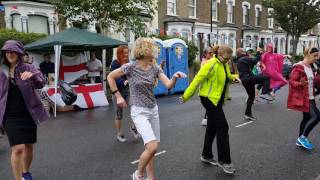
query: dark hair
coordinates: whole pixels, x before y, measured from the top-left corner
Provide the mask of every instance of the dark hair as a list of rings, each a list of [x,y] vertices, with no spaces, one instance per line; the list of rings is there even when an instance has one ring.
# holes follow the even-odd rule
[[[309,55],[313,53],[319,52],[319,49],[317,48],[313,47],[311,48],[307,48],[304,50],[304,54],[305,56]]]
[[[10,67],[11,64],[7,59],[4,53],[1,57],[1,64],[3,64],[7,66],[8,67]]]

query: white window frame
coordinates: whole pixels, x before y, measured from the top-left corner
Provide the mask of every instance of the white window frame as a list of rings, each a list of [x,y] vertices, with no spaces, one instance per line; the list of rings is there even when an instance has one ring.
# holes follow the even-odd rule
[[[226,0],[227,10],[227,23],[233,23],[234,21],[233,14],[234,16],[233,12],[234,13],[235,0]]]
[[[262,6],[260,4],[256,4],[255,7],[255,26],[256,26],[260,27],[261,25],[261,20]],[[258,17],[260,20],[260,24],[258,24]]]
[[[232,33],[233,34],[229,34],[228,41],[228,46],[230,46],[233,50],[234,46],[234,40],[235,42],[234,37],[236,36]]]
[[[38,17],[46,19],[46,30],[48,31],[44,32],[34,32],[37,33],[42,33],[50,35],[50,30],[49,21],[49,17],[44,15],[38,14],[29,14],[28,17],[28,22],[27,27],[28,31],[26,32],[31,33],[35,31],[32,31],[30,27],[29,28],[30,24],[30,18],[33,17]]]
[[[194,17],[193,15],[192,17],[189,13],[189,18],[197,18],[197,0],[194,0],[194,4],[189,4],[189,0],[188,3],[188,14],[189,12],[189,8],[193,8]]]
[[[227,41],[226,37],[227,37],[225,33],[221,34],[220,38],[221,36],[221,43],[219,44],[223,45],[227,45],[227,43],[226,39]]]
[[[212,18],[211,16],[213,22],[214,21],[218,21],[218,3],[220,3],[220,0],[215,0],[211,0],[212,2],[212,6],[214,5],[215,2],[215,5],[216,9],[215,12],[216,12],[215,15],[212,11]],[[214,1],[215,1],[214,3],[213,1]],[[213,8],[212,9],[213,11]]]
[[[20,13],[12,13],[11,15],[10,13],[11,23],[10,21],[11,25],[12,29],[13,29],[19,32],[23,32],[23,29],[22,16]],[[18,20],[20,24],[20,28],[22,29],[16,29],[14,22],[15,19],[14,16],[19,16],[17,20]]]
[[[176,12],[177,8],[176,9],[177,5],[177,0],[167,0],[167,15],[171,15],[176,16],[177,14],[177,10]],[[169,12],[169,7],[168,9],[169,5],[168,7],[169,3],[173,4],[173,10],[174,12],[173,13]]]
[[[273,13],[273,8],[268,8],[268,27],[269,29],[273,29],[274,27],[274,20],[271,16],[270,18],[272,11]]]
[[[248,16],[248,20],[250,21],[250,16],[249,18],[250,10],[251,6],[249,2],[245,1],[243,3],[242,1],[243,16],[243,23],[244,25],[249,25],[251,23],[249,22],[247,22],[247,24],[246,23],[246,17],[245,19],[246,15],[245,17],[246,13]]]
[[[247,47],[246,48],[248,47],[251,48],[252,46],[252,36],[248,34],[245,36],[245,46],[243,47]]]

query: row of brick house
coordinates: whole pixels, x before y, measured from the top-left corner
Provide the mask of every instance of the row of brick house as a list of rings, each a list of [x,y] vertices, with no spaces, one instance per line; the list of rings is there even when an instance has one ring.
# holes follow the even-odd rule
[[[241,47],[249,47],[254,49],[258,47],[265,47],[267,43],[273,43],[277,52],[281,53],[292,52],[291,38],[280,28],[276,26],[274,20],[270,16],[272,10],[262,6],[262,0],[154,0],[158,5],[156,13],[152,18],[145,16],[146,31],[150,34],[158,33],[162,34],[182,36],[189,40],[193,40],[201,50],[210,44],[223,44],[228,45],[234,49]],[[53,34],[61,30],[61,23],[58,22],[59,18],[49,0],[22,1],[6,0],[2,1],[3,11],[0,7],[0,27],[3,27],[25,32],[36,32],[49,34]],[[298,53],[301,53],[305,47],[314,46],[318,47],[319,35],[318,25],[301,37],[298,46]],[[134,42],[135,38],[134,34],[127,29],[122,33],[115,33],[110,31],[109,35],[120,40],[127,41],[130,45]],[[93,22],[87,29],[95,32],[95,26]],[[67,27],[71,25],[67,24]]]
[[[273,42],[275,49],[278,53],[292,52],[292,42],[290,37],[287,38],[287,34],[280,28],[275,25],[275,21],[270,16],[273,9],[262,7],[262,0],[164,0],[159,2],[159,24],[160,32],[171,35],[180,35],[190,40],[194,40],[201,49],[207,46],[209,43],[214,44],[224,44],[228,45],[234,49],[238,47],[249,47],[255,49],[258,47],[265,47],[267,43]],[[317,26],[301,37],[298,46],[298,52],[302,54],[304,47],[314,46],[318,46],[318,26]],[[213,25],[212,32],[210,21],[212,21]]]

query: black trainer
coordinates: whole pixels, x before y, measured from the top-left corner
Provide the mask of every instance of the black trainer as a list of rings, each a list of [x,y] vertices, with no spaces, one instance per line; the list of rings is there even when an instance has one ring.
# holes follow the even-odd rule
[[[256,118],[251,115],[244,115],[244,120],[251,121],[255,121],[258,119]]]

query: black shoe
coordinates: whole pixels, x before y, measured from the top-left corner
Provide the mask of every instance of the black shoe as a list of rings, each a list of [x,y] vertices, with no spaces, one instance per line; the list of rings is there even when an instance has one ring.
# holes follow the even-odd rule
[[[251,121],[255,121],[258,119],[256,118],[251,115],[244,115],[244,120]]]

